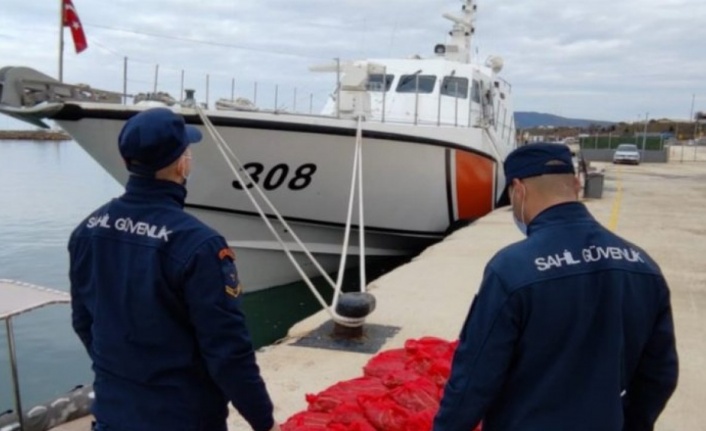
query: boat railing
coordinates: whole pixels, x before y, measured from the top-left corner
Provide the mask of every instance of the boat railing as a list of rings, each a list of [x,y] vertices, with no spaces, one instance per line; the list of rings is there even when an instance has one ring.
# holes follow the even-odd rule
[[[255,112],[279,115],[294,115],[302,117],[327,118],[354,118],[362,114],[369,123],[384,123],[406,125],[470,128],[481,126],[482,107],[476,99],[470,95],[463,97],[438,93],[432,100],[425,94],[408,93],[403,96],[412,96],[414,105],[408,109],[413,115],[405,115],[390,109],[390,105],[384,93],[368,112],[343,114],[338,112],[338,91],[329,98],[330,109],[323,109],[319,112],[314,112],[313,103],[314,93],[309,94],[309,110],[297,109],[297,88],[294,89],[294,97],[291,101],[291,110],[279,95],[278,86],[275,86],[273,105],[269,108],[262,108],[258,106],[257,94],[251,99],[241,96],[234,99],[224,98],[219,99],[212,107],[219,111],[238,111]],[[211,108],[206,103],[200,102],[199,106],[205,109]],[[193,105],[192,101],[184,106]]]
[[[123,96],[119,93],[95,89],[84,85],[76,85],[57,82],[50,82],[39,80],[23,80],[22,85],[23,91],[22,93],[23,105],[28,106],[33,106],[43,102],[84,101],[110,103],[120,103]]]
[[[333,94],[327,93],[323,108],[316,113],[314,107],[315,93],[307,93],[295,87],[289,95],[283,97],[280,85],[274,85],[274,96],[268,104],[262,94],[264,86],[256,81],[252,84],[252,102],[241,93],[236,98],[235,85],[231,86],[231,99],[223,98],[209,104],[209,87],[206,88],[205,102],[194,97],[194,90],[181,88],[186,97],[173,97],[155,84],[151,91],[132,94],[97,89],[86,85],[62,83],[50,77],[27,68],[7,68],[0,71],[0,105],[29,108],[46,103],[94,102],[121,105],[159,102],[167,106],[200,107],[206,109],[225,111],[230,110],[274,115],[322,118],[355,118],[362,115],[367,123],[381,123],[397,125],[411,125],[423,127],[470,128],[500,127],[501,136],[510,134],[502,128],[507,128],[498,104],[486,101],[485,94],[479,94],[469,86],[459,87],[456,82],[456,88],[422,94],[418,85],[416,91],[408,93],[391,93],[387,91],[373,91],[367,88],[355,89],[355,111],[341,113],[339,99],[346,91],[337,90]],[[269,110],[258,105],[258,88],[260,92],[259,101],[269,105]],[[401,100],[406,100],[406,109],[401,109]],[[384,82],[380,90],[385,90],[388,83]],[[301,101],[308,97],[308,104]]]
[[[310,69],[335,73],[334,92],[309,92],[297,87],[288,89],[276,83],[266,85],[259,81],[241,82],[236,92],[236,78],[230,77],[230,97],[222,97],[213,102],[212,94],[218,81],[221,88],[226,83],[213,79],[210,73],[205,75],[205,86],[196,99],[194,89],[185,85],[185,71],[181,69],[177,97],[173,97],[164,91],[169,84],[159,79],[159,65],[155,66],[153,85],[149,93],[140,93],[136,97],[127,93],[128,76],[124,77],[122,97],[125,103],[148,100],[155,101],[177,99],[176,105],[195,106],[208,110],[257,112],[262,113],[333,118],[356,118],[362,114],[368,122],[447,127],[483,127],[480,97],[471,84],[460,87],[457,81],[454,89],[446,87],[444,95],[440,89],[432,95],[419,92],[420,84],[418,75],[416,81],[416,91],[400,95],[413,97],[407,115],[401,115],[399,105],[388,97],[387,67],[365,62],[368,78],[370,73],[383,74],[382,82],[359,81],[361,65],[335,59],[335,63],[312,67]],[[362,101],[361,94],[367,92],[371,100],[375,95],[379,95],[369,111],[343,112],[341,102],[346,95],[355,94],[359,97],[356,102]],[[315,110],[315,98],[318,104],[323,103],[321,108]],[[161,96],[144,99],[143,94]],[[351,74],[356,85],[350,85]],[[504,84],[509,85],[505,81],[498,77]]]

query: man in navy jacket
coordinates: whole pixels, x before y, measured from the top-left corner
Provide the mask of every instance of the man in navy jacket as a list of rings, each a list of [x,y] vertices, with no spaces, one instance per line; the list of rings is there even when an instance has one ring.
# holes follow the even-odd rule
[[[93,407],[97,430],[122,431],[225,431],[229,400],[255,431],[280,430],[273,417],[273,406],[261,376],[241,307],[241,289],[234,261],[236,257],[222,236],[183,210],[186,194],[185,183],[191,168],[189,144],[202,140],[199,130],[185,124],[183,118],[163,107],[140,112],[127,121],[119,136],[119,149],[131,174],[124,194],[99,208],[78,225],[72,234],[69,243],[73,327],[85,346],[93,363],[95,399]]]
[[[514,220],[528,238],[499,251],[487,265],[479,292],[473,302],[460,336],[460,341],[434,426],[434,431],[469,431],[482,420],[484,431],[626,431],[651,430],[677,385],[678,363],[668,286],[657,264],[641,249],[603,228],[577,199],[579,188],[568,147],[557,144],[530,144],[517,149],[508,156],[504,164]]]

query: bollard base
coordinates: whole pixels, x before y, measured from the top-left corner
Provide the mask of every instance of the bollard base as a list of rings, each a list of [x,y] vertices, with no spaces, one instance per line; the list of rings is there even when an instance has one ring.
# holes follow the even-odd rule
[[[336,325],[332,320],[328,320],[320,326],[291,344],[297,346],[342,351],[346,351],[372,354],[377,353],[386,342],[392,337],[399,332],[400,328],[392,326],[373,324],[366,324],[359,328],[362,332],[362,336],[352,337],[338,337],[334,335]],[[346,328],[347,330],[356,328]]]
[[[363,325],[355,327],[351,327],[342,325],[338,323],[334,322],[332,336],[336,339],[357,339],[362,338],[364,334]]]

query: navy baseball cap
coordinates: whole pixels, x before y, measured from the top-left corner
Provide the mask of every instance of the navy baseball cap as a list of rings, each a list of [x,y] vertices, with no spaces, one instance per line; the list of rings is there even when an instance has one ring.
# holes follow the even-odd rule
[[[196,127],[186,125],[183,117],[166,108],[153,108],[141,112],[129,119],[122,128],[118,140],[120,154],[123,158],[129,171],[137,174],[151,176],[156,172],[172,163],[180,157],[190,144],[199,142],[202,138],[202,134]]]
[[[514,150],[506,157],[504,164],[504,170],[506,178],[506,182],[509,186],[514,179],[521,179],[549,174],[562,174],[575,173],[572,157],[569,147],[563,144],[549,143],[533,143],[525,145]]]

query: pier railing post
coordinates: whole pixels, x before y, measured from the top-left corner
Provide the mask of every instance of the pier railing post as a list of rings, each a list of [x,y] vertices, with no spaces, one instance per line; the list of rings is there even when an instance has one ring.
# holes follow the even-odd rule
[[[206,76],[206,108],[207,110],[209,106],[210,88],[210,77],[208,73]]]
[[[15,407],[19,422],[20,431],[24,431],[24,424],[23,411],[21,401],[19,381],[17,366],[15,343],[11,320],[11,316],[5,319],[6,331],[12,378],[15,406]]]
[[[336,117],[340,119],[341,101],[341,75],[340,58],[336,58],[337,70],[337,89],[336,102],[337,106],[336,111]]]
[[[415,102],[414,121],[414,125],[418,125],[418,114],[419,92],[419,74],[416,74],[415,79]]]
[[[156,64],[155,67],[154,86],[153,92],[156,94],[157,92],[158,84],[159,68],[159,64]]]
[[[455,117],[454,126],[457,127],[458,125],[458,101],[459,97],[458,88],[458,81],[456,81],[455,84],[455,93],[454,91],[455,97]]]
[[[278,112],[278,85],[275,85],[274,103],[273,112],[276,113]]]
[[[382,87],[383,94],[382,98],[382,102],[381,123],[385,123],[386,100],[387,89],[387,66],[383,67],[383,89]]]

